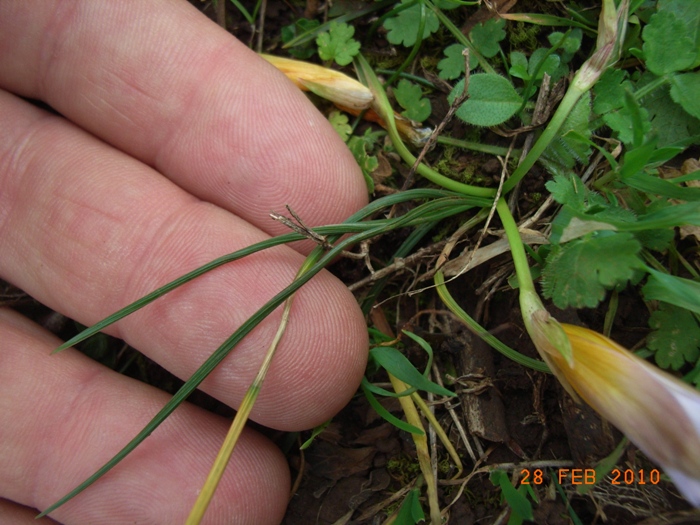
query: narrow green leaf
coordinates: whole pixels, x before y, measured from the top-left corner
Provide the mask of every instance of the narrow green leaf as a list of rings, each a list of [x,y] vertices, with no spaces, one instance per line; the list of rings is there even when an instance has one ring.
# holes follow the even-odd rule
[[[243,16],[245,17],[249,24],[254,25],[255,21],[254,16],[250,14],[246,8],[238,1],[240,0],[231,0],[231,1],[236,7]]]
[[[302,18],[289,25],[281,28],[281,39],[284,44],[292,41],[298,36],[304,34],[312,34],[320,25],[319,20],[311,20]],[[312,57],[316,53],[316,49],[309,41],[303,44],[299,44],[289,49],[289,53],[296,58],[302,60],[306,60]]]
[[[624,180],[624,179],[637,173],[643,171],[656,148],[657,141],[655,138],[648,140],[641,145],[630,150],[625,153],[622,167],[620,170],[620,178]]]
[[[700,188],[690,187],[682,187],[668,180],[663,179],[640,172],[634,175],[625,178],[622,182],[631,187],[644,192],[680,200],[691,201],[696,201],[700,200]]]
[[[693,225],[700,226],[700,207],[694,202],[671,206],[640,216],[636,223],[622,224],[616,224],[621,231],[636,231],[644,229],[660,229],[686,225]]]
[[[595,29],[587,25],[577,21],[561,17],[551,15],[535,13],[515,13],[513,14],[507,13],[499,15],[504,19],[521,22],[531,23],[537,25],[559,27],[579,27],[589,32],[595,32]]]
[[[347,22],[360,18],[368,14],[390,7],[396,3],[395,0],[381,0],[383,1],[366,4],[365,8],[349,10],[351,11],[319,26],[310,27],[309,29],[299,34],[292,39],[285,42],[282,48],[287,49],[307,43],[315,39],[321,33],[328,30],[332,22],[340,23]]]
[[[507,473],[503,471],[496,470],[491,472],[490,479],[493,484],[500,487],[502,492],[503,497],[512,510],[513,513],[517,515],[523,520],[533,520],[532,508],[531,504],[526,497],[522,494],[513,486]]]
[[[424,432],[420,429],[401,420],[394,416],[383,407],[366,386],[364,377],[361,387],[370,404],[379,415],[398,428],[405,431],[413,434],[424,435]]]
[[[394,397],[396,398],[408,396],[419,390],[415,387],[412,387],[405,390],[400,393],[395,393],[397,392],[387,390],[381,387],[377,386],[373,384],[367,380],[366,387],[373,393],[381,396],[388,397]]]
[[[640,232],[646,230],[654,230],[671,228],[686,225],[700,225],[700,208],[696,202],[689,202],[665,207],[658,210],[641,216],[634,220],[622,220],[610,213],[604,214],[608,210],[604,210],[598,214],[589,214],[565,205],[553,223],[551,241],[556,242],[563,242],[580,236],[568,230],[571,229],[586,233],[599,230],[611,230],[623,232]],[[596,223],[591,227],[580,224],[581,221]]]
[[[432,365],[433,355],[433,351],[429,343],[419,336],[411,332],[402,329],[402,333],[409,337],[419,345],[428,355],[428,362],[423,373],[426,378],[431,369]]]
[[[427,379],[418,371],[402,353],[395,349],[390,347],[377,347],[370,350],[370,356],[378,363],[390,373],[405,383],[411,386],[440,395],[453,397],[454,393]]]
[[[420,503],[420,490],[414,487],[408,494],[404,500],[395,521],[394,520],[393,525],[414,525],[421,521],[425,520],[425,516]]]
[[[316,437],[322,433],[328,426],[332,420],[329,420],[314,428],[311,435],[299,448],[299,450],[304,450],[308,448],[312,444]]]
[[[650,274],[646,284],[642,290],[644,295],[647,300],[657,300],[666,302],[694,312],[700,315],[700,283],[690,280],[666,274],[649,268],[648,271]]]

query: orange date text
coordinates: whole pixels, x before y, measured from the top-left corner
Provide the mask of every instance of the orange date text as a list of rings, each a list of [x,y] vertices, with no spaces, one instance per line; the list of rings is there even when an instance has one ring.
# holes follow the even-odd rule
[[[639,469],[621,469],[615,468],[609,474],[608,482],[613,485],[633,485],[658,484],[661,478],[660,471],[656,469],[649,470]],[[569,483],[573,485],[594,485],[597,481],[597,474],[595,470],[591,468],[574,468],[570,469],[557,469],[555,472],[556,477],[559,484]],[[545,481],[545,472],[541,469],[522,469],[520,472],[521,480],[521,484],[530,485],[542,485]]]

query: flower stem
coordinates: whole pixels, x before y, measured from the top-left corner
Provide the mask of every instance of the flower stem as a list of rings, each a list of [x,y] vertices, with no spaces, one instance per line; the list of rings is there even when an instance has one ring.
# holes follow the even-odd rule
[[[572,83],[549,123],[532,148],[517,168],[504,184],[503,193],[506,194],[515,187],[530,170],[556,136],[567,117],[580,98],[587,90],[579,87],[576,82]]]
[[[387,125],[387,130],[394,146],[400,156],[407,164],[412,166],[417,159],[408,149],[403,142],[398,132],[394,118],[394,114],[385,92],[374,72],[362,55],[356,55],[355,62],[358,78],[367,85],[374,95],[375,99],[372,107]],[[420,163],[417,168],[418,173],[432,182],[446,189],[466,195],[481,197],[493,197],[497,191],[492,188],[484,188],[457,182]]]
[[[502,197],[497,203],[496,208],[504,228],[509,243],[519,285],[521,291],[529,291],[534,292],[535,288],[527,260],[527,256],[518,228],[505,200]]]

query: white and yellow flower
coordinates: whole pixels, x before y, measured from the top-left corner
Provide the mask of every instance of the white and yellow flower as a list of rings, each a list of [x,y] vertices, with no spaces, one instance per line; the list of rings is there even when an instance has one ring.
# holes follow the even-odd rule
[[[603,335],[582,327],[559,323],[542,309],[535,308],[538,298],[531,311],[523,310],[526,326],[540,354],[555,375],[569,392],[582,399],[625,434],[651,459],[664,469],[687,500],[695,506],[700,508],[700,392],[648,363]],[[565,334],[566,342],[559,339],[558,334]]]

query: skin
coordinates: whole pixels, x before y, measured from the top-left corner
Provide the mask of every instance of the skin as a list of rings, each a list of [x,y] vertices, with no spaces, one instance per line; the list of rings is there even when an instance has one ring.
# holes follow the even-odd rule
[[[310,225],[339,222],[366,203],[366,188],[353,158],[324,118],[284,76],[186,3],[162,0],[119,2],[11,0],[0,5],[0,276],[55,309],[87,326],[202,263],[287,230],[268,216],[269,211],[283,212],[287,203]],[[61,341],[15,312],[0,308],[0,514],[14,523],[34,523],[35,510],[46,508],[98,468],[134,436],[167,400],[167,394],[104,368],[71,349],[54,356],[48,355]],[[307,429],[338,412],[354,393],[365,367],[367,338],[363,318],[350,292],[331,275],[323,272],[298,293],[288,328],[251,418],[264,425],[283,430]],[[269,250],[219,269],[175,291],[108,329],[184,379],[245,319],[292,280],[311,244]],[[183,406],[119,466],[85,492],[50,515],[59,523],[183,523],[230,423],[193,406]],[[244,433],[204,522],[209,523],[278,523],[283,517],[290,484],[286,460],[270,441],[251,430]],[[239,404],[277,327],[279,309],[250,335],[203,384],[202,389],[235,408]],[[18,97],[43,101],[61,115],[53,115]]]

